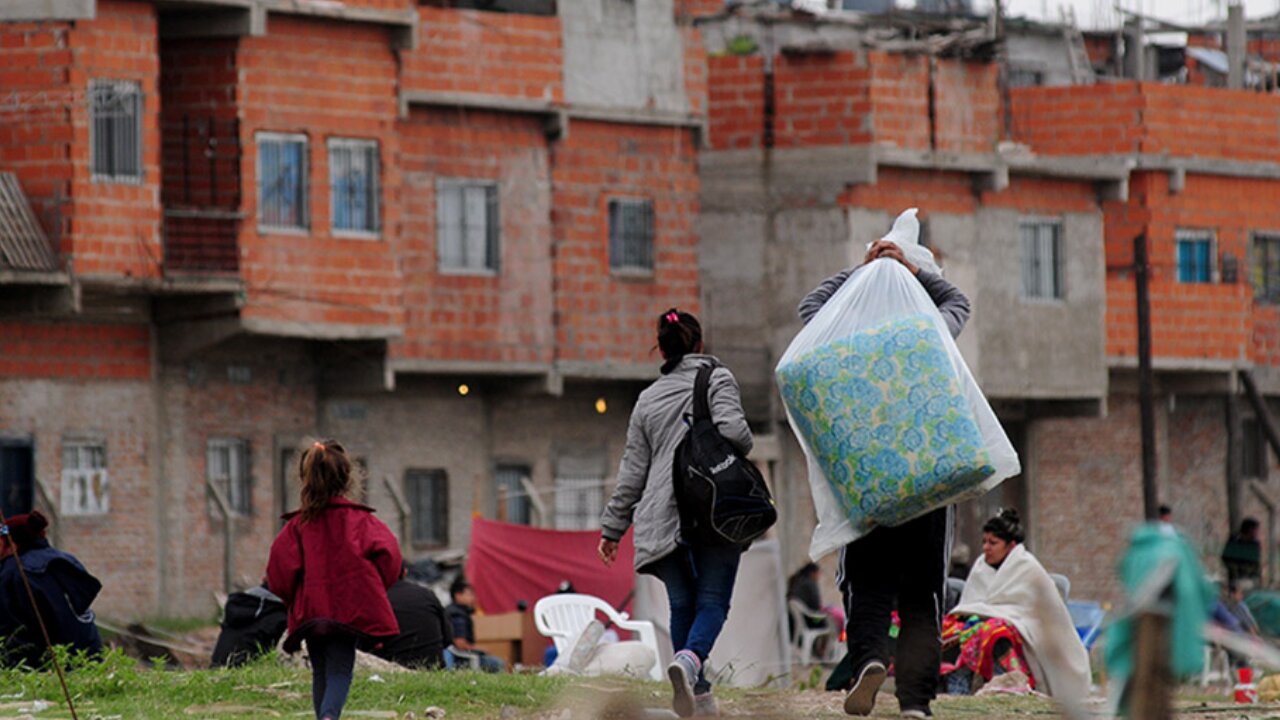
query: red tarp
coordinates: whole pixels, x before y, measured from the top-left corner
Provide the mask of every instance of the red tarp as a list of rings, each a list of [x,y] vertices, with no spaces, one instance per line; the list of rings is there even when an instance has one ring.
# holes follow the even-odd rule
[[[599,597],[617,609],[629,610],[636,576],[633,567],[634,548],[630,531],[623,537],[615,564],[607,569],[597,556],[600,531],[560,531],[492,521],[477,517],[472,520],[471,542],[465,568],[466,577],[475,589],[479,609],[487,615],[517,611],[517,601],[524,600],[531,611],[538,599],[555,592],[562,581],[569,580],[577,592]]]

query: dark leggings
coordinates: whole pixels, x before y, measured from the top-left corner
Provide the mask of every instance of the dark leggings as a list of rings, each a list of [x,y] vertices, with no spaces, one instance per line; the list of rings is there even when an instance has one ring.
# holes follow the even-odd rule
[[[356,649],[356,640],[344,634],[307,638],[307,646],[313,674],[312,693],[317,720],[339,720],[352,683]]]

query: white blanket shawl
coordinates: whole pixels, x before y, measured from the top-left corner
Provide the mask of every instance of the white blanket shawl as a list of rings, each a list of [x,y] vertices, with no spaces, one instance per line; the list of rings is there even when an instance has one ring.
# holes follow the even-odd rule
[[[1017,545],[997,570],[982,560],[976,563],[967,581],[958,606],[950,614],[963,617],[972,615],[1002,619],[1012,624],[1022,637],[1027,658],[1037,682],[1037,689],[1050,695],[1080,701],[1088,698],[1091,678],[1088,655],[1075,630],[1068,611],[1052,580],[1034,556],[1021,545]]]

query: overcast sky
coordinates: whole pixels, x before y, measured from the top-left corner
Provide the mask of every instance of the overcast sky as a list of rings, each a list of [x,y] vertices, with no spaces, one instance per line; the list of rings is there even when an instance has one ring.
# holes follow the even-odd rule
[[[1196,24],[1225,16],[1227,0],[1005,0],[1008,16],[1026,16],[1047,20],[1058,20],[1060,7],[1073,7],[1081,28],[1113,27],[1118,24],[1118,16],[1114,9],[1117,4],[1129,9],[1141,11],[1169,21]],[[1246,17],[1251,18],[1270,15],[1280,12],[1280,0],[1244,0]],[[991,6],[993,0],[974,0],[976,11],[987,11]]]

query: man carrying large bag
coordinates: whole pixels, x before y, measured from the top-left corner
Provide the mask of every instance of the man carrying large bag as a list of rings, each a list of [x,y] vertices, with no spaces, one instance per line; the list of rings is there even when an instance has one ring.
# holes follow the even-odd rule
[[[811,553],[816,557],[832,549],[833,538],[856,538],[841,547],[837,582],[842,592],[847,618],[847,641],[854,682],[843,704],[848,715],[870,715],[890,662],[889,637],[892,611],[897,608],[901,625],[896,651],[897,694],[903,718],[931,718],[930,704],[936,696],[940,659],[940,633],[947,560],[949,555],[954,513],[950,504],[921,514],[912,508],[913,504],[928,506],[951,490],[939,490],[937,495],[874,498],[874,488],[863,495],[838,496],[840,506],[853,518],[866,509],[868,520],[852,529],[843,519],[839,534],[822,527],[822,512]],[[970,314],[970,303],[963,293],[942,277],[927,250],[914,245],[918,227],[914,209],[901,216],[888,237],[871,245],[861,266],[844,271],[824,281],[800,302],[799,315],[807,325],[846,283],[867,271],[875,260],[895,262],[906,268],[928,295],[953,339],[959,335]],[[839,458],[849,472],[831,462],[848,448],[812,446],[816,431],[796,415],[800,398],[788,396],[784,367],[791,358],[784,357],[779,373],[797,434],[810,457],[811,475],[816,461],[828,460],[825,474],[844,473],[841,479],[851,487],[875,475],[907,474],[899,452],[882,453],[893,461],[886,468],[867,466],[882,458]],[[915,486],[945,485],[943,465],[953,466],[950,457],[916,463],[909,468],[923,478]],[[967,482],[977,490],[979,480],[1008,472],[1011,448],[990,463],[984,463]],[[849,391],[845,385],[811,389],[818,402],[830,402],[831,395]],[[931,427],[929,442],[946,445],[956,432],[944,422],[941,433]],[[886,506],[899,506],[903,515],[914,518],[896,525],[881,518]],[[925,386],[924,377],[911,377],[913,363],[904,361],[894,372],[908,374],[905,385]],[[828,435],[867,433],[872,427],[852,428],[827,428]],[[885,366],[868,365],[863,373],[866,381],[877,382],[876,373]],[[869,426],[865,416],[850,412],[855,421]],[[857,388],[868,385],[861,376],[851,380]],[[901,244],[890,238],[904,233],[910,236]],[[841,297],[855,312],[859,301]],[[849,354],[860,354],[855,340]],[[877,298],[874,302],[893,303],[894,299]],[[972,428],[979,447],[983,440]],[[848,355],[836,362],[849,362]]]

